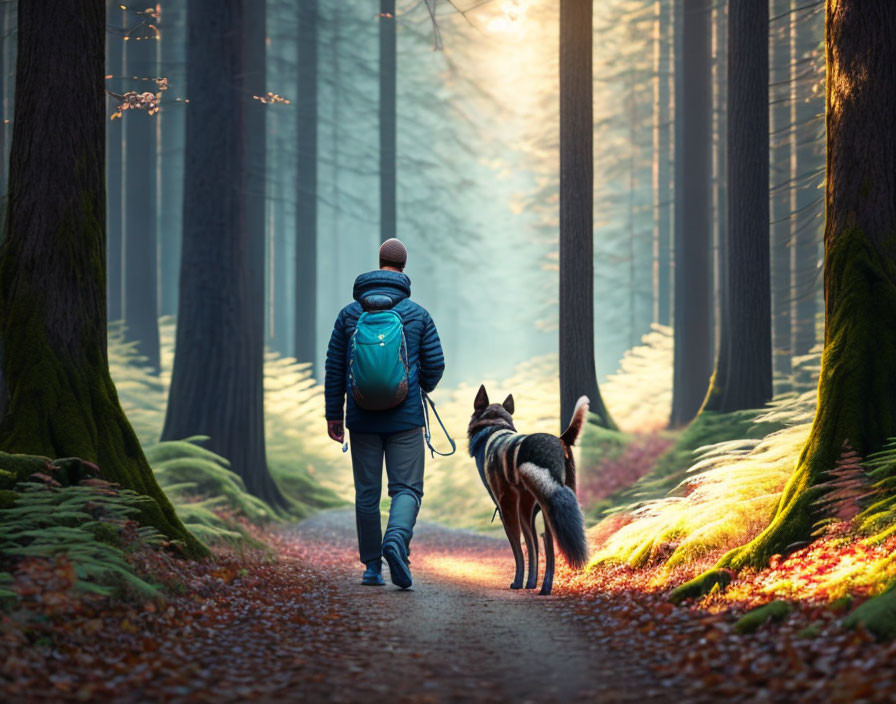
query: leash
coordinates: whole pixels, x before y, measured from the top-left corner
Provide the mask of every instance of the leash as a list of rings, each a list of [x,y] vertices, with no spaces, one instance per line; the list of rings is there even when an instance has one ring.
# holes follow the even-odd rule
[[[433,457],[437,454],[441,456],[446,457],[454,454],[456,450],[456,443],[450,436],[444,424],[438,414],[434,403],[425,392],[421,390],[425,424],[424,428],[425,434],[425,441],[431,452]],[[436,450],[431,443],[431,435],[429,415],[429,406],[434,414],[451,446],[451,451],[447,453],[442,453]]]

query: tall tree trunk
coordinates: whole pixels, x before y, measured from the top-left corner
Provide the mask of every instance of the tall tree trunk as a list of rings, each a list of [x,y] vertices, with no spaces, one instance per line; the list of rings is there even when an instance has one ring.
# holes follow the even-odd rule
[[[296,235],[294,353],[298,361],[315,363],[317,352],[317,210],[317,141],[318,119],[317,81],[318,65],[318,4],[316,0],[299,4],[299,35],[297,44],[298,76],[296,105],[297,131],[296,146],[298,163],[296,185]]]
[[[715,88],[713,117],[714,129],[714,155],[715,159],[713,196],[714,206],[713,256],[712,261],[713,273],[713,307],[711,317],[711,337],[714,357],[718,358],[723,337],[722,330],[723,320],[727,317],[728,197],[727,159],[728,105],[728,56],[728,18],[727,3],[720,3],[713,10],[713,23],[715,68],[713,82]]]
[[[163,439],[176,439],[198,434],[209,435],[211,449],[229,459],[233,470],[242,477],[250,492],[274,504],[286,503],[267,469],[263,417],[263,328],[264,314],[263,271],[264,251],[263,190],[250,192],[263,172],[263,157],[256,152],[264,149],[263,112],[259,129],[257,110],[262,104],[251,96],[263,94],[264,84],[259,85],[258,55],[264,50],[263,18],[257,17],[257,7],[248,0],[223,4],[215,0],[190,0],[187,7],[187,87],[190,97],[186,117],[186,152],[184,202],[183,241],[175,359]]]
[[[288,286],[288,268],[286,212],[287,195],[284,180],[288,168],[274,168],[269,172],[281,175],[275,183],[272,213],[272,233],[271,254],[273,258],[273,264],[270,268],[270,275],[272,280],[271,289],[273,304],[271,312],[273,335],[271,341],[272,348],[284,356],[291,354],[293,340],[289,329],[295,314],[290,306],[294,297]],[[277,161],[282,164],[288,151],[285,137],[278,140],[280,147],[276,155]]]
[[[673,404],[669,425],[682,426],[694,418],[705,397],[712,369],[710,326],[711,307],[711,135],[710,0],[685,0],[681,14],[682,22],[680,37],[681,71],[676,77],[675,256]]]
[[[671,111],[672,49],[674,38],[672,3],[668,0],[658,0],[655,4],[655,53],[654,68],[655,72],[654,95],[653,166],[655,291],[654,295],[655,305],[654,320],[661,325],[669,325],[671,321],[671,238],[672,230],[671,153],[672,115]]]
[[[559,297],[559,365],[562,430],[569,424],[578,396],[587,395],[591,403],[591,411],[599,415],[599,424],[609,428],[615,427],[604,405],[598,388],[594,362],[593,303],[593,117],[592,94],[592,0],[560,0],[560,198]]]
[[[106,119],[106,148],[107,206],[106,217],[108,237],[107,242],[107,284],[108,318],[111,322],[123,319],[122,301],[123,297],[122,235],[123,227],[123,172],[124,152],[123,148],[124,132],[124,120],[113,120]],[[125,82],[123,60],[123,37],[116,33],[107,33],[106,74],[113,76],[110,88],[119,93],[124,91]],[[116,0],[109,0],[108,7],[109,24],[116,27],[124,27],[124,12]],[[107,104],[112,109],[115,99],[110,97]],[[106,114],[111,115],[113,110],[109,109]]]
[[[0,10],[0,102],[0,141],[0,193],[4,199],[7,191],[8,163],[6,158],[9,114],[6,105],[6,98],[9,80],[6,64],[8,45],[12,40],[10,29],[10,3],[5,3]]]
[[[243,0],[243,15],[241,23],[244,81],[242,85],[244,105],[242,145],[245,152],[247,168],[242,171],[242,191],[246,202],[244,225],[247,251],[246,264],[249,269],[249,298],[245,301],[247,328],[244,343],[247,347],[248,361],[253,377],[261,380],[253,386],[251,425],[249,431],[253,443],[257,443],[260,462],[247,465],[242,476],[251,492],[276,504],[285,504],[283,497],[270,475],[266,463],[264,412],[264,397],[265,243],[265,229],[267,178],[267,109],[263,103],[253,97],[265,95],[267,88],[267,28],[266,3],[260,3],[256,0]]]
[[[704,409],[725,412],[761,407],[772,397],[770,298],[769,279],[769,215],[768,0],[741,0],[731,4],[729,12],[728,67],[728,225],[726,273],[726,316],[722,320],[720,353]]]
[[[98,464],[103,477],[149,497],[142,507],[143,519],[169,536],[183,541],[188,551],[197,555],[205,549],[186,531],[155,480],[136,437],[121,408],[109,374],[106,351],[105,252],[105,111],[104,78],[106,13],[104,0],[50,0],[42,3],[20,3],[18,21],[19,57],[16,79],[16,118],[12,139],[7,237],[0,252],[0,337],[4,385],[0,392],[0,448],[7,452],[62,457],[76,456]],[[46,120],[60,104],[66,106],[65,120]]]
[[[396,172],[396,87],[397,72],[395,0],[380,0],[379,33],[380,46],[379,63],[379,119],[380,141],[380,176],[381,238],[382,242],[397,235]]]
[[[329,101],[330,142],[326,152],[330,162],[330,185],[328,197],[331,204],[329,213],[330,229],[326,236],[332,270],[330,278],[330,295],[333,300],[341,300],[345,293],[343,284],[345,269],[344,258],[337,255],[350,240],[342,230],[342,214],[340,210],[343,165],[342,148],[342,139],[344,131],[342,105],[346,88],[350,83],[349,72],[345,71],[341,55],[344,40],[343,27],[346,8],[340,3],[328,4],[329,16],[326,21],[330,28],[328,65],[329,65],[332,86]],[[322,382],[322,370],[318,368],[317,373]]]
[[[17,18],[17,2],[5,2],[2,10],[3,29],[2,55],[0,55],[0,70],[3,74],[2,83],[3,87],[0,93],[0,110],[2,117],[0,126],[3,136],[0,157],[2,161],[3,179],[2,196],[6,196],[8,185],[8,173],[11,137],[13,125],[14,111],[14,87],[16,68],[17,44],[17,34],[16,30]]]
[[[141,110],[128,110],[123,115],[125,144],[127,149],[124,184],[124,292],[123,310],[128,339],[137,341],[137,351],[146,358],[148,366],[158,373],[160,366],[157,297],[157,282],[158,266],[156,212],[157,126],[156,117]],[[126,76],[150,79],[158,76],[158,54],[159,42],[151,36],[132,36],[124,45]],[[155,92],[155,83],[140,80],[139,89]]]
[[[891,99],[896,81],[896,2],[851,0],[828,0],[826,10],[827,87],[826,92],[827,146],[825,252],[825,337],[816,417],[800,459],[781,496],[772,523],[750,543],[723,556],[719,568],[762,567],[772,554],[786,551],[789,545],[809,539],[817,513],[818,490],[814,487],[836,463],[846,443],[862,457],[876,451],[896,433],[896,240],[896,180],[896,118]],[[675,598],[690,596],[719,582],[721,573],[716,569],[680,587]]]
[[[163,7],[161,22],[161,61],[160,74],[168,78],[171,89],[162,95],[161,110],[157,116],[161,133],[159,148],[159,161],[161,173],[157,213],[159,252],[159,312],[163,315],[175,315],[177,311],[178,284],[180,265],[184,167],[184,127],[185,115],[183,102],[175,102],[175,98],[183,96],[185,48],[185,8],[182,2],[168,2]]]
[[[292,296],[287,285],[286,223],[285,210],[286,196],[284,184],[288,177],[287,138],[281,135],[279,121],[275,115],[270,115],[268,133],[270,148],[268,159],[268,172],[271,176],[267,182],[266,227],[267,250],[266,273],[266,342],[271,349],[285,356],[289,356],[292,340],[287,333],[292,312],[290,308]]]
[[[814,121],[822,110],[811,90],[811,82],[804,82],[804,87],[794,84],[798,91],[792,106],[794,133],[792,149],[794,153],[792,176],[795,180],[792,207],[792,303],[791,310],[793,355],[806,355],[816,343],[816,324],[818,280],[819,234],[823,225],[814,203],[818,198],[815,178],[810,176],[823,161],[813,134],[797,127]],[[795,40],[794,59],[810,57],[821,38],[813,32],[815,25],[813,21],[804,24]],[[802,73],[811,69],[794,61],[790,80],[796,80],[797,72]],[[803,0],[794,0],[794,11]]]
[[[627,219],[628,235],[628,344],[628,348],[632,349],[636,346],[640,337],[637,313],[638,286],[639,282],[638,276],[639,270],[637,258],[637,234],[635,197],[637,176],[637,111],[636,92],[637,82],[636,71],[631,67],[628,78],[628,125],[629,129],[628,140],[628,174],[629,178],[628,189]],[[635,31],[633,26],[629,26],[628,37],[630,42],[635,42]]]
[[[791,211],[791,194],[798,184],[791,177],[791,135],[795,129],[791,113],[790,90],[792,86],[794,59],[790,51],[790,31],[791,25],[789,11],[792,0],[775,0],[773,7],[776,19],[770,31],[770,52],[772,66],[771,119],[771,170],[774,186],[771,199],[771,277],[774,373],[788,377],[791,372],[791,279],[790,275],[791,255],[791,225],[794,215]]]

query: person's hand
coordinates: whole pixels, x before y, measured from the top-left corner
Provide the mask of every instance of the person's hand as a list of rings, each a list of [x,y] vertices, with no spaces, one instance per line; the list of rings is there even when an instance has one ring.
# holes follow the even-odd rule
[[[327,426],[328,434],[331,439],[341,444],[344,442],[344,431],[343,422],[340,420],[327,420]]]

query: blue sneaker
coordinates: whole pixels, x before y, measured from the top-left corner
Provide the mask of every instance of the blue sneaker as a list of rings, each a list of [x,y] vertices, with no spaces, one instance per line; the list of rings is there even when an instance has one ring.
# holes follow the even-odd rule
[[[393,584],[403,589],[409,589],[412,585],[412,578],[408,564],[407,553],[401,541],[392,539],[383,543],[383,554],[389,566],[391,580]]]
[[[362,577],[361,584],[367,586],[384,586],[385,583],[381,573],[382,564],[380,559],[366,563],[367,567]]]

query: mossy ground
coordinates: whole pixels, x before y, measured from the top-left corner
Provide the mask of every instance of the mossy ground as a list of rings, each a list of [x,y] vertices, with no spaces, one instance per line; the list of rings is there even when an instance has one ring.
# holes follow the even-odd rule
[[[743,615],[734,625],[734,631],[741,634],[748,634],[754,632],[770,621],[779,621],[786,617],[791,611],[792,607],[788,602],[781,600],[777,600],[756,608]]]
[[[850,227],[828,239],[825,264],[825,277],[827,300],[825,342],[822,358],[817,411],[811,432],[768,527],[749,543],[731,550],[720,559],[715,570],[700,576],[676,590],[673,595],[676,599],[705,593],[713,584],[713,576],[719,568],[738,570],[748,567],[763,567],[772,554],[786,553],[810,538],[817,515],[818,486],[827,471],[833,469],[846,443],[864,457],[882,448],[896,430],[896,399],[891,392],[896,386],[896,263],[879,255],[869,237],[856,227]],[[879,608],[873,599],[864,609],[886,621],[892,597],[881,595]]]
[[[896,638],[896,583],[881,594],[865,602],[852,612],[844,621],[844,625],[851,628],[861,625],[865,627],[881,640],[891,640]]]

